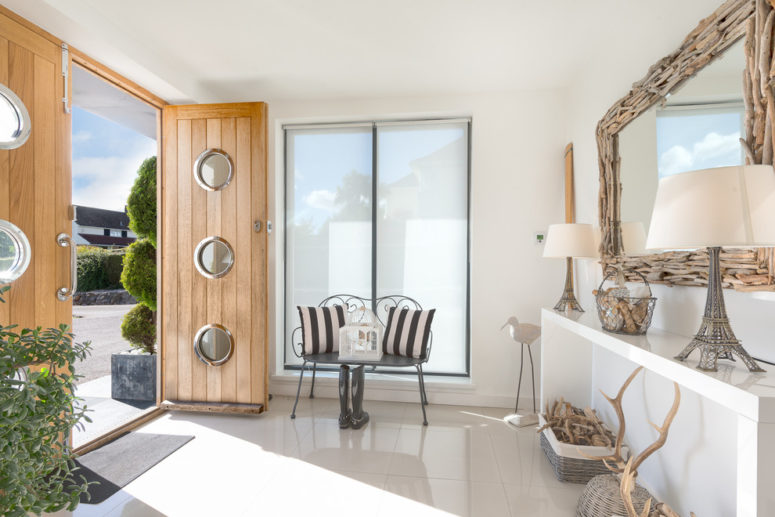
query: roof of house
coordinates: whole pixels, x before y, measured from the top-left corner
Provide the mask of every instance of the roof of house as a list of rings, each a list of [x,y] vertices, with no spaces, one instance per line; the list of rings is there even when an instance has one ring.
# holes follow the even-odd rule
[[[126,246],[134,242],[137,239],[130,237],[120,237],[79,233],[80,238],[81,237],[91,244],[99,246]]]
[[[125,211],[116,211],[77,205],[75,207],[75,222],[81,226],[87,226],[125,230],[129,230],[129,217]]]

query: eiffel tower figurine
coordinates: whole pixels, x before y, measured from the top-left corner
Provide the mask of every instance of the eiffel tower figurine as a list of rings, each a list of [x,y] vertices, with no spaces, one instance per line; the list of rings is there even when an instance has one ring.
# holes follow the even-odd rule
[[[566,279],[563,293],[560,300],[558,302],[554,307],[554,311],[563,312],[569,310],[584,312],[577,300],[574,291],[573,268],[573,257],[566,257]]]
[[[734,360],[734,356],[738,356],[751,372],[765,372],[746,351],[733,332],[726,312],[720,272],[720,247],[709,247],[709,279],[705,311],[700,328],[692,341],[674,358],[684,361],[696,348],[700,348],[700,360],[697,368],[706,371],[717,371],[717,359],[723,359]]]

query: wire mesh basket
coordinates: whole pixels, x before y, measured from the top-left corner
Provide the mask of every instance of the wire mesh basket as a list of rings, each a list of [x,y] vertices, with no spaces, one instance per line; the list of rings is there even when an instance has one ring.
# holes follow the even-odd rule
[[[630,290],[620,285],[604,290],[603,286],[607,280],[617,273],[616,268],[609,268],[608,272],[604,278],[595,294],[598,315],[603,329],[609,332],[632,335],[640,335],[646,333],[651,323],[657,298],[653,296],[650,286],[644,275],[637,271],[633,272],[641,277],[648,292],[648,296],[631,296]]]

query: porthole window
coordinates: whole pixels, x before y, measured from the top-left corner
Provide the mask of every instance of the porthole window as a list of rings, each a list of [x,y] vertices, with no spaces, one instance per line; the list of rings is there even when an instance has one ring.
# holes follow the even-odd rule
[[[31,127],[31,123],[29,114],[25,106],[19,97],[11,90],[6,86],[0,83],[0,149],[14,149],[19,147],[25,143],[30,135]]]
[[[194,164],[194,175],[197,182],[201,187],[209,191],[216,191],[224,189],[231,182],[233,175],[233,164],[229,155],[223,150],[211,148],[206,150],[199,155]]]
[[[194,349],[197,356],[202,362],[212,366],[219,366],[228,361],[232,354],[234,349],[234,340],[230,331],[221,325],[217,324],[208,324],[201,328],[197,333],[194,340]]]
[[[216,279],[225,276],[232,268],[234,264],[234,253],[232,248],[226,240],[216,236],[211,236],[201,241],[195,249],[194,258],[196,268],[204,277]]]
[[[29,241],[22,230],[8,221],[0,219],[0,284],[5,284],[13,282],[23,274],[29,265],[31,256],[31,249]]]

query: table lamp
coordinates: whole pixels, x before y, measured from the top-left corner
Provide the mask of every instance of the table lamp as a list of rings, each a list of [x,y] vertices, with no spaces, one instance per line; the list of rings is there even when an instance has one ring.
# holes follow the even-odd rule
[[[696,348],[700,348],[700,360],[697,368],[706,371],[717,371],[717,360],[739,357],[751,372],[764,371],[745,350],[731,328],[725,308],[720,267],[720,251],[722,247],[769,247],[775,245],[775,171],[771,165],[748,165],[716,168],[683,173],[662,178],[659,182],[646,247],[650,249],[672,250],[690,250],[707,247],[709,256],[709,272],[706,305],[700,328],[694,338],[675,358],[683,362]]]
[[[559,301],[553,308],[557,311],[564,311],[568,309],[584,312],[575,297],[573,277],[573,258],[597,258],[599,254],[595,245],[594,230],[591,224],[556,224],[550,225],[547,235],[543,256],[549,258],[566,258],[566,280],[563,294]]]

